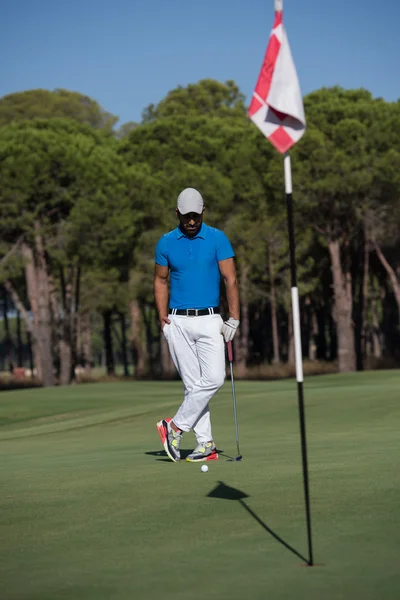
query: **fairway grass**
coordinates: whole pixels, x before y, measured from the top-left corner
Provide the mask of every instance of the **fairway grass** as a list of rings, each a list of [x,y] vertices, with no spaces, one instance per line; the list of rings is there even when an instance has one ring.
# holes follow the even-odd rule
[[[155,426],[158,419],[174,415],[183,391],[179,382],[127,382],[5,392],[0,394],[0,487],[1,493],[0,600],[51,600],[257,600],[261,599],[340,600],[397,600],[400,596],[400,371],[383,371],[306,378],[305,391],[314,559],[318,566],[304,567],[308,556],[296,388],[295,380],[268,382],[236,382],[242,462],[227,462],[236,452],[231,390],[229,380],[212,401],[213,433],[218,448],[224,450],[218,461],[208,463],[209,473],[202,473],[199,464],[170,462],[163,453]],[[184,435],[182,446],[188,453],[196,444],[192,433]]]

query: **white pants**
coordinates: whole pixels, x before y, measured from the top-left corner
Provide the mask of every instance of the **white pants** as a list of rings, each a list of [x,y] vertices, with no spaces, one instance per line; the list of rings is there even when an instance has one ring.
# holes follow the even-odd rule
[[[216,314],[201,316],[182,316],[169,314],[170,324],[164,325],[163,332],[167,341],[172,359],[184,385],[184,400],[173,419],[176,426],[184,432],[188,432],[193,429],[198,442],[207,442],[212,440],[209,401],[223,384],[225,377],[225,360],[224,341],[221,333],[222,319],[220,315]]]

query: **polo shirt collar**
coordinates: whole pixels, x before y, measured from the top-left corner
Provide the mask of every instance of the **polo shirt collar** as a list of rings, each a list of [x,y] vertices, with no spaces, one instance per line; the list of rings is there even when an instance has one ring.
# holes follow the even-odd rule
[[[207,235],[207,226],[203,221],[200,231],[192,238],[188,238],[181,230],[179,226],[176,229],[176,235],[177,239],[181,239],[183,237],[190,239],[195,239],[200,238],[205,239]]]

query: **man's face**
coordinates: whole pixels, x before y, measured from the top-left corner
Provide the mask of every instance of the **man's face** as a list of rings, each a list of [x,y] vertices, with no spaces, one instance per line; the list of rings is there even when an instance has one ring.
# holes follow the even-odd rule
[[[182,231],[189,237],[194,237],[200,229],[203,219],[204,208],[201,214],[191,212],[193,213],[188,213],[184,215],[180,214],[178,210],[175,211],[178,217]]]

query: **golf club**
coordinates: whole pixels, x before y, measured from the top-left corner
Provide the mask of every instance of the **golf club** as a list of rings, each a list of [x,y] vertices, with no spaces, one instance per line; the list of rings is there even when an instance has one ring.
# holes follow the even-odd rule
[[[234,416],[236,436],[237,451],[238,455],[234,458],[229,459],[228,458],[229,462],[236,461],[242,461],[242,455],[240,454],[239,443],[238,424],[237,417],[236,398],[234,381],[233,368],[233,354],[232,343],[230,340],[227,344],[228,358],[230,366],[230,371],[232,387],[232,391],[234,412]]]

